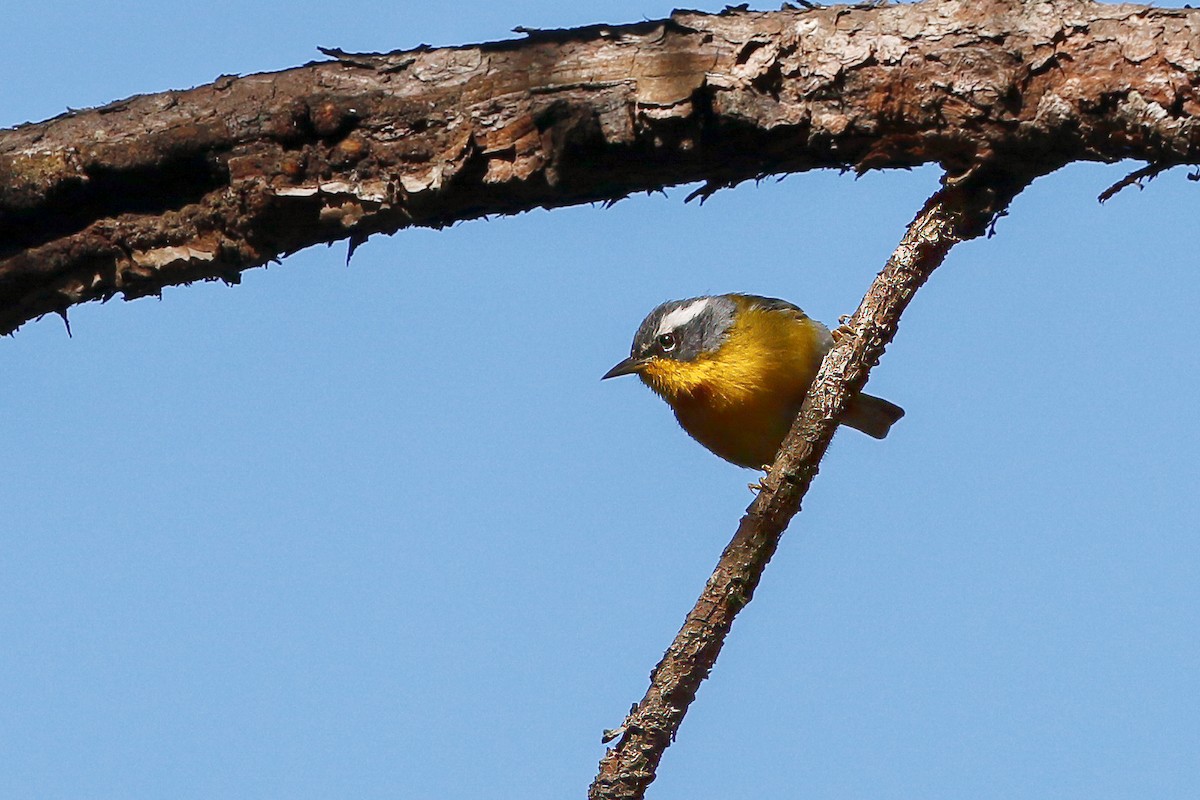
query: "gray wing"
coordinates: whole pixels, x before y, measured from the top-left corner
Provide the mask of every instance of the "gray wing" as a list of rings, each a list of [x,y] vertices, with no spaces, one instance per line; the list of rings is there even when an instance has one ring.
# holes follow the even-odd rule
[[[746,294],[741,296],[751,302],[754,306],[767,311],[790,311],[797,312],[804,316],[802,309],[790,302],[777,298],[773,298],[755,295]]]
[[[741,295],[755,307],[769,311],[780,311],[793,313],[804,319],[810,319],[806,313],[793,303],[777,298],[773,298],[754,295]],[[833,340],[826,326],[816,320],[811,320],[819,332],[825,351],[833,345]]]

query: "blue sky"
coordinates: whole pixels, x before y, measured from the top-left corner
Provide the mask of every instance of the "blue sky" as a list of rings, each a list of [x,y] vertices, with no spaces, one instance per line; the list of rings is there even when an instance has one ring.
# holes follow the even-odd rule
[[[633,379],[600,383],[648,309],[666,299],[732,290],[786,297],[828,323],[852,309],[938,176],[929,168],[859,178],[817,172],[721,192],[703,206],[682,203],[686,188],[657,196],[372,238],[345,267],[345,244],[305,251],[242,282],[168,289],[161,298],[75,308],[70,340],[57,317],[31,324],[0,343],[0,448],[8,465],[0,485],[1,797],[74,798],[557,798],[582,796],[601,756],[600,731],[618,724],[694,600],[749,500],[751,474],[713,458],[678,430],[666,407]],[[1200,787],[1200,515],[1195,222],[1200,189],[1177,170],[1100,206],[1094,197],[1132,166],[1077,165],[1041,180],[1017,200],[993,239],[960,246],[913,304],[870,386],[909,412],[884,443],[844,431],[663,764],[651,798],[1193,798]],[[504,38],[513,26],[551,27],[663,17],[671,4],[667,3],[369,3],[31,4],[0,29],[0,126],[45,118],[64,109],[313,60],[318,45],[369,51]]]

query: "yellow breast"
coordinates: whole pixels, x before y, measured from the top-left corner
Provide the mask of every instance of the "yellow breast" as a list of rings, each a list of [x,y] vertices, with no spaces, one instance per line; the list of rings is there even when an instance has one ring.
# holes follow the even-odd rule
[[[797,412],[831,342],[826,328],[798,312],[756,308],[745,302],[721,347],[692,361],[657,359],[642,370],[641,379],[672,406],[681,425],[691,436],[715,454],[740,466],[757,467],[771,463]]]

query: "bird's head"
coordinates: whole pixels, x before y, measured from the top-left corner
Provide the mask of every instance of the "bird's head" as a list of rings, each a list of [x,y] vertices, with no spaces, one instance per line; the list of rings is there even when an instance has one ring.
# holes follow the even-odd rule
[[[740,307],[737,296],[721,295],[700,297],[666,302],[656,308],[643,320],[634,337],[630,356],[617,364],[604,375],[604,379],[635,373],[655,391],[669,401],[693,392],[711,378],[717,357],[735,324]]]

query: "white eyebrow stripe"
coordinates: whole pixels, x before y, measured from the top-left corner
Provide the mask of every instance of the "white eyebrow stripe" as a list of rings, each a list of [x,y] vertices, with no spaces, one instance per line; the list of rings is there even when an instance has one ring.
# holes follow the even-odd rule
[[[710,298],[700,298],[689,304],[672,310],[664,316],[657,330],[657,334],[667,333],[689,323],[705,310],[710,302]]]

